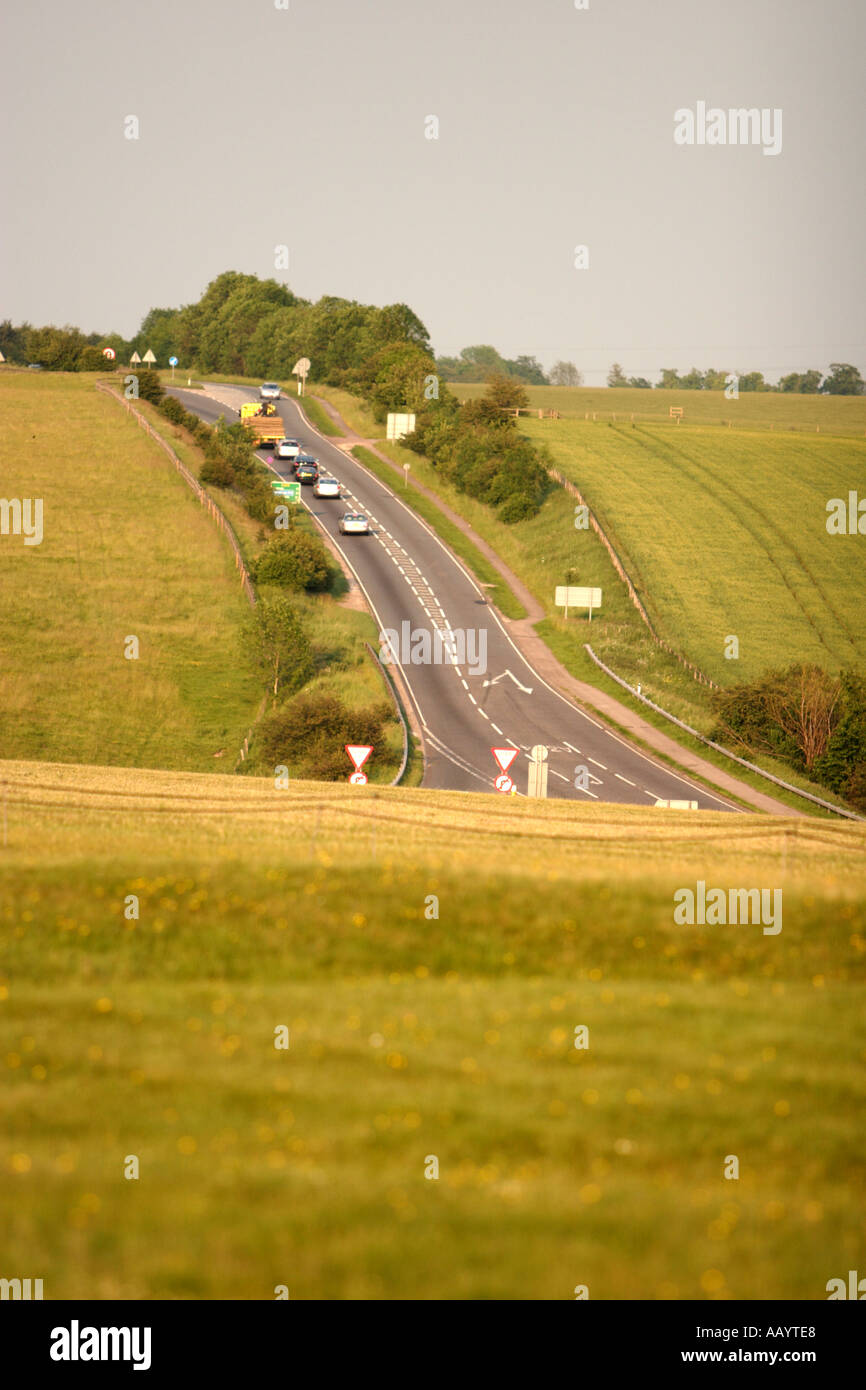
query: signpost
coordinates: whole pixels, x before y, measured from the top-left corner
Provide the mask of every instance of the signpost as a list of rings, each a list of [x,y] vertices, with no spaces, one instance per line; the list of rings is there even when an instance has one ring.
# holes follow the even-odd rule
[[[411,412],[388,412],[387,419],[386,436],[389,441],[396,441],[402,439],[408,434],[414,432],[416,420],[415,414]]]
[[[555,606],[565,608],[564,616],[567,620],[569,607],[589,609],[589,619],[591,623],[593,609],[600,608],[602,600],[602,590],[598,587],[564,586],[556,586],[555,593]]]
[[[130,366],[140,364],[141,360],[139,353],[136,350],[132,355],[130,359]]]
[[[528,780],[528,795],[531,797],[546,798],[547,796],[549,748],[543,745],[536,745],[531,749]]]
[[[670,406],[669,411],[670,418],[676,418],[676,423],[678,424],[684,413],[684,408],[680,406]]]
[[[373,746],[357,745],[345,745],[345,749],[355,768],[355,772],[350,775],[349,782],[354,785],[365,785],[368,780],[367,775],[360,770],[373,751]]]
[[[500,775],[496,777],[494,785],[497,791],[507,794],[516,789],[512,780],[508,775],[508,770],[514,760],[519,753],[519,749],[511,747],[500,748],[492,747],[490,750],[501,770]]]
[[[292,370],[292,374],[298,376],[298,396],[304,395],[305,379],[311,367],[310,359],[306,357],[301,357],[295,364]]]
[[[152,351],[153,350],[148,349],[144,355],[143,360],[146,364],[152,365],[156,363],[156,359]]]
[[[410,468],[410,463],[406,462],[402,465],[404,473],[404,487],[408,487],[408,479]]]
[[[175,368],[178,364],[178,358],[175,356],[171,356],[169,359],[169,364],[172,369],[172,382],[174,379],[174,372]]]
[[[107,347],[103,349],[103,356],[112,361],[115,359],[116,355],[115,351],[112,347]]]

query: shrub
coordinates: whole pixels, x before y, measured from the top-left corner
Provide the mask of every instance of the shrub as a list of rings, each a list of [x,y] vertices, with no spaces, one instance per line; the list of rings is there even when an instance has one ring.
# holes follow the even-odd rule
[[[513,493],[501,505],[498,512],[499,519],[508,524],[513,524],[536,515],[539,509],[538,504],[527,493]]]
[[[230,464],[219,455],[206,458],[201,467],[199,476],[202,483],[225,489],[232,487],[235,481],[235,476]]]
[[[137,370],[138,392],[140,398],[149,401],[158,406],[165,395],[159,379],[158,373],[146,368]]]
[[[262,584],[271,584],[298,590],[321,591],[330,587],[331,571],[328,554],[323,543],[317,537],[298,530],[292,530],[275,535],[253,564],[253,576],[256,582]]]
[[[345,744],[368,744],[379,750],[383,740],[385,723],[392,716],[388,703],[379,703],[360,710],[351,710],[334,695],[300,694],[266,716],[260,727],[263,755],[272,766],[292,763],[299,776],[328,781],[344,780],[352,770],[345,750]]]

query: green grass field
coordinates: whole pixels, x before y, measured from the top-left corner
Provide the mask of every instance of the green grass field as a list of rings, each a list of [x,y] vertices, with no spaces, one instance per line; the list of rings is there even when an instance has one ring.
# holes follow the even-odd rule
[[[614,414],[619,421],[642,420],[665,422],[669,428],[679,428],[669,414],[671,406],[683,408],[682,423],[722,425],[727,428],[744,428],[777,432],[825,432],[866,436],[866,397],[806,395],[768,392],[742,392],[736,400],[726,400],[724,392],[702,391],[553,387],[526,387],[531,409],[558,410],[564,417],[582,419],[595,413],[599,420],[607,421]],[[448,388],[461,400],[479,397],[486,388],[480,383],[448,383]]]
[[[520,422],[529,437],[548,446],[559,469],[581,488],[628,569],[659,632],[720,684],[751,678],[770,667],[809,659],[830,669],[866,663],[866,568],[861,557],[862,537],[828,535],[826,501],[847,495],[865,475],[866,441],[814,436],[773,436],[708,427],[592,424],[574,420]],[[739,659],[725,659],[725,640],[730,634],[739,638]]]
[[[248,611],[228,545],[170,462],[118,404],[95,390],[90,376],[11,373],[0,378],[0,471],[4,496],[44,499],[43,544],[26,548],[19,536],[0,536],[0,662],[0,756],[206,770],[220,752],[232,763],[261,698],[258,679],[245,665],[238,646],[239,626]],[[139,659],[124,658],[125,637],[139,637]]]
[[[295,783],[280,793],[266,780],[8,763],[0,767],[0,909],[5,946],[0,987],[4,1273],[44,1277],[46,1298],[271,1298],[282,1283],[293,1298],[571,1298],[578,1283],[595,1299],[824,1298],[827,1279],[866,1263],[861,1130],[866,1049],[862,986],[866,932],[866,832],[859,826],[483,799],[479,796]],[[672,892],[700,879],[711,885],[782,887],[784,928],[675,926]],[[728,1154],[739,1158],[739,1181],[723,1178]],[[589,1027],[589,1049],[573,1047],[576,1026]],[[128,894],[139,898],[139,919],[124,917]],[[277,1028],[289,1028],[289,1050],[274,1049]],[[131,1155],[139,1159],[139,1180],[123,1178]],[[435,1155],[439,1180],[424,1179]],[[439,919],[424,916],[435,894]]]
[[[0,756],[193,770],[233,767],[262,701],[261,679],[248,666],[240,634],[249,612],[227,543],[165,455],[115,402],[97,392],[90,377],[11,374],[0,378],[0,469],[6,496],[43,497],[45,537],[41,545],[27,547],[19,537],[0,536],[0,582],[8,599],[0,612],[0,642],[4,678],[0,684]],[[374,619],[337,603],[347,586],[335,564],[332,594],[292,596],[317,653],[317,674],[308,687],[311,693],[333,693],[355,709],[389,698],[363,643],[377,644]],[[258,554],[268,537],[232,494],[212,487],[208,491],[232,524],[247,562]],[[186,434],[142,400],[137,404],[196,476],[203,456]],[[385,756],[371,770],[371,779],[390,781],[400,762],[403,735],[396,717],[387,724]],[[124,637],[139,636],[140,660],[124,659]],[[315,524],[303,513],[296,524],[312,533]],[[410,779],[420,774],[416,758]]]

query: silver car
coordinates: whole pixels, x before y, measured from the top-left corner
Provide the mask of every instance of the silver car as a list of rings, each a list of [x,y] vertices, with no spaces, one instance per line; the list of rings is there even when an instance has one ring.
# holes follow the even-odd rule
[[[314,486],[314,495],[319,498],[332,497],[340,498],[341,494],[341,484],[336,478],[319,476]]]
[[[287,438],[283,438],[276,444],[275,455],[281,459],[295,459],[301,451],[301,445],[299,441]]]
[[[279,400],[281,397],[281,389],[278,383],[272,382],[264,382],[260,389],[260,398],[262,401],[269,400]]]
[[[339,525],[339,529],[342,534],[369,534],[369,522],[365,515],[358,513],[346,513],[340,518]]]

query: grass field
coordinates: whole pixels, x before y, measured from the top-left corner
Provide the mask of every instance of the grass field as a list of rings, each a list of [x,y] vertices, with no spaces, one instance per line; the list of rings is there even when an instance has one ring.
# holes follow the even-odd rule
[[[247,666],[240,631],[250,612],[227,544],[165,455],[114,402],[96,391],[91,377],[11,374],[0,376],[0,472],[5,496],[43,498],[45,535],[41,546],[25,546],[19,536],[0,536],[0,582],[5,601],[0,614],[0,756],[193,770],[233,767],[262,700],[261,678]],[[363,643],[377,643],[374,619],[336,603],[347,586],[336,568],[332,595],[293,595],[317,655],[317,671],[309,692],[335,694],[354,708],[389,698]],[[230,493],[208,489],[235,529],[245,560],[256,557],[267,535]],[[203,455],[187,436],[142,400],[138,406],[197,476]],[[391,781],[399,764],[403,737],[396,717],[387,725],[385,756],[369,769],[372,780]],[[125,636],[139,637],[139,660],[123,657]],[[297,524],[312,533],[315,523],[302,514]]]
[[[228,545],[166,457],[115,403],[96,391],[90,376],[13,373],[0,377],[0,473],[3,496],[44,499],[44,540],[30,548],[17,536],[0,536],[0,665],[0,756],[206,770],[220,751],[232,764],[261,697],[258,678],[246,667],[237,643],[240,626],[248,611]],[[139,659],[124,658],[125,637],[139,637]]]
[[[0,766],[0,908],[5,946],[0,985],[0,1061],[5,1075],[0,1133],[5,1273],[44,1277],[46,1298],[271,1298],[282,1283],[293,1298],[568,1298],[585,1283],[591,1298],[826,1298],[826,1280],[866,1262],[860,1118],[866,1098],[862,984],[866,935],[866,832],[858,826],[745,818],[720,817],[297,783],[278,793],[269,781],[11,763]],[[700,879],[711,885],[782,887],[784,928],[675,926],[672,892]],[[722,1177],[728,1154],[739,1157],[739,1181]],[[589,1049],[574,1049],[575,1026],[589,1027]],[[139,919],[124,917],[127,895],[139,897]],[[277,1028],[289,1028],[289,1050],[274,1049]],[[123,1179],[130,1155],[140,1162],[139,1180]],[[438,898],[438,919],[425,917],[431,894]],[[440,1178],[424,1179],[435,1155]]]
[[[788,432],[825,432],[866,436],[866,397],[806,395],[766,392],[741,392],[736,400],[727,400],[723,392],[701,391],[552,387],[526,387],[532,409],[557,410],[565,417],[582,419],[594,413],[605,421],[615,414],[619,421],[641,420],[664,421],[669,428],[680,428],[670,416],[670,406],[683,408],[683,423],[722,425],[733,429],[742,428]],[[461,400],[478,397],[484,393],[485,385],[448,383],[449,389]]]
[[[814,436],[773,436],[708,427],[592,424],[574,420],[520,422],[531,439],[547,445],[561,471],[580,486],[628,569],[659,632],[721,684],[754,677],[771,666],[809,659],[830,669],[866,663],[866,567],[861,556],[862,537],[828,535],[826,502],[857,487],[866,467],[866,441]],[[739,660],[724,658],[726,636],[739,638]]]

